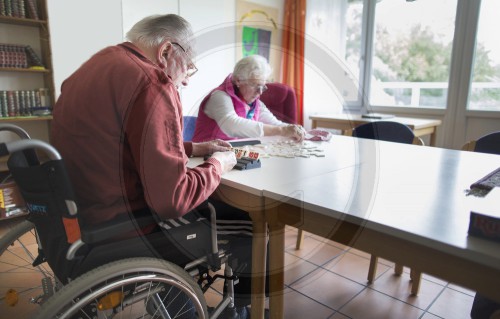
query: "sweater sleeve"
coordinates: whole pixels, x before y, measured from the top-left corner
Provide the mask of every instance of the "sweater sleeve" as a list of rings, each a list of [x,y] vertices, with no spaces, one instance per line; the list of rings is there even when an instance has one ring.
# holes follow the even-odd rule
[[[260,137],[264,135],[263,123],[240,117],[236,113],[230,96],[226,93],[222,91],[214,91],[211,95],[206,104],[204,110],[206,115],[216,121],[218,125],[225,134],[232,137],[238,137],[242,138],[249,137]]]
[[[220,182],[222,172],[220,163],[216,160],[208,161],[197,167],[190,169],[186,166],[188,159],[182,138],[180,114],[181,110],[179,96],[173,85],[170,83],[165,86],[152,86],[139,95],[132,108],[126,128],[126,134],[142,185],[144,196],[149,207],[159,215],[161,219],[175,218],[183,215],[200,204],[210,196],[217,187]]]
[[[260,108],[259,121],[268,124],[280,126],[284,126],[288,124],[286,123],[285,123],[276,118],[274,115],[261,100],[260,103]]]

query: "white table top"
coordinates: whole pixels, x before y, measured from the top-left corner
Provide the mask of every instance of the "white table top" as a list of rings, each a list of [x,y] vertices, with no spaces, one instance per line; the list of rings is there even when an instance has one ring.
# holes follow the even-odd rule
[[[359,164],[319,175],[294,180],[279,184],[269,184],[264,187],[264,196],[274,199],[295,198],[292,203],[318,213],[349,221],[405,239],[459,256],[463,258],[478,260],[487,265],[500,269],[500,244],[467,236],[470,210],[486,211],[500,215],[500,191],[496,189],[483,199],[465,195],[465,191],[473,183],[500,166],[500,156],[427,147],[358,139],[357,148],[341,149],[340,137],[335,137],[331,144],[333,154],[356,152]],[[297,168],[293,171],[301,171],[296,162]]]
[[[321,175],[340,169],[356,165],[359,161],[355,150],[357,147],[355,139],[339,136],[329,142],[308,142],[316,144],[324,151],[325,157],[293,158],[275,157],[261,158],[261,168],[240,171],[238,170],[233,170],[223,175],[221,183],[255,195],[261,196],[265,188],[272,186],[301,180],[309,177]],[[203,158],[191,158],[188,166],[193,167],[203,162]],[[275,140],[271,138],[261,139],[263,143],[269,143]],[[348,152],[339,150],[352,150]]]

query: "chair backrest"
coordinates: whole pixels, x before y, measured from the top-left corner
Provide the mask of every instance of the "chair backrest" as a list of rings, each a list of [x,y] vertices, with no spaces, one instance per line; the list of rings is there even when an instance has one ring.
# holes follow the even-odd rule
[[[63,160],[57,150],[49,144],[42,141],[31,139],[4,143],[0,143],[0,156],[10,155],[7,164],[10,172],[19,189],[29,212],[27,219],[33,223],[36,228],[40,253],[44,261],[48,262],[56,277],[64,283],[76,273],[77,264],[78,271],[89,270],[82,264],[82,259],[86,261],[89,251],[93,251],[95,246],[115,237],[120,234],[129,234],[143,226],[156,224],[148,210],[148,215],[138,217],[133,220],[126,214],[123,220],[115,221],[95,227],[82,224],[78,217],[76,197]],[[42,163],[36,158],[35,162],[25,154],[36,154],[35,150],[45,158],[50,159]],[[111,248],[114,253],[123,246],[124,251],[129,248],[125,245]],[[83,249],[82,254],[77,255],[78,250],[88,243],[87,249]]]
[[[387,141],[408,144],[412,144],[423,145],[422,140],[414,135],[413,131],[407,126],[403,124],[397,122],[389,121],[376,121],[359,125],[352,130],[352,136],[363,138]]]
[[[197,117],[195,116],[183,116],[183,140],[186,141],[191,141],[193,137],[195,129]]]
[[[28,133],[22,128],[16,125],[8,123],[0,123],[0,131],[8,131],[12,132],[16,134],[22,139],[30,139],[30,137]]]
[[[500,155],[500,131],[494,132],[483,136],[474,141],[471,141],[465,144],[462,148],[462,150],[478,152],[494,154]]]
[[[297,124],[297,102],[295,92],[290,86],[280,83],[269,83],[265,85],[269,88],[260,96],[260,98],[272,113],[280,120],[284,122],[293,124]]]
[[[64,261],[65,256],[59,253],[68,249],[71,243],[78,240],[80,236],[76,212],[75,196],[63,162],[58,152],[50,145],[42,141],[25,139],[1,144],[1,155],[10,155],[7,164],[10,172],[26,204],[29,214],[27,219],[34,223],[44,255],[55,274],[62,280],[66,271]],[[48,161],[41,163],[38,159],[32,157],[36,149],[42,155],[48,157]]]

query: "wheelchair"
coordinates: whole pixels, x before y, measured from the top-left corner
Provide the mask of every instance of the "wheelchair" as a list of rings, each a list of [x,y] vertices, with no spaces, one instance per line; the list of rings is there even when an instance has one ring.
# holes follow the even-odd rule
[[[210,212],[210,220],[199,218],[192,220],[172,220],[170,225],[179,225],[168,230],[149,212],[137,212],[100,225],[85,225],[79,217],[74,194],[61,157],[55,148],[42,141],[27,139],[0,144],[0,156],[9,155],[8,164],[9,170],[18,186],[29,210],[28,219],[36,231],[40,246],[34,265],[25,265],[28,269],[47,263],[55,279],[42,281],[44,297],[36,302],[42,305],[34,318],[218,318],[223,312],[226,317],[238,318],[234,305],[234,285],[239,283],[229,259],[228,247],[221,248],[217,240],[215,213],[214,207],[208,202],[207,208]],[[224,288],[221,301],[209,311],[204,294],[218,278],[224,280]],[[49,159],[42,163],[32,156],[35,150],[37,154],[41,153]],[[175,264],[165,259],[161,249],[168,252],[168,256],[177,256]],[[152,226],[156,231],[148,231]],[[131,255],[130,251],[140,252]],[[129,236],[133,233],[141,236]]]
[[[10,219],[2,221],[4,229],[7,225],[9,229],[0,239],[0,313],[9,317],[21,317],[27,313],[31,313],[36,310],[38,304],[40,304],[51,296],[58,285],[51,269],[46,263],[42,263],[37,260],[39,245],[34,224],[27,220],[24,216],[16,216]],[[30,139],[29,134],[22,128],[16,125],[7,123],[0,123],[0,131],[9,132],[21,139]],[[11,175],[3,179],[2,183],[10,181]],[[17,280],[21,275],[25,278],[29,278],[31,280]],[[34,154],[29,155],[34,158]]]

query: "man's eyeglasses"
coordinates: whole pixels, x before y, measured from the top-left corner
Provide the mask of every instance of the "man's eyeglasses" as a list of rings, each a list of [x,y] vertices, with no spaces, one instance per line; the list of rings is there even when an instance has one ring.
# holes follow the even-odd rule
[[[190,77],[194,75],[198,70],[197,68],[190,58],[188,56],[189,62],[187,65],[187,76]],[[186,55],[187,57],[187,52],[179,43],[175,42],[170,42],[174,45],[178,46]]]

